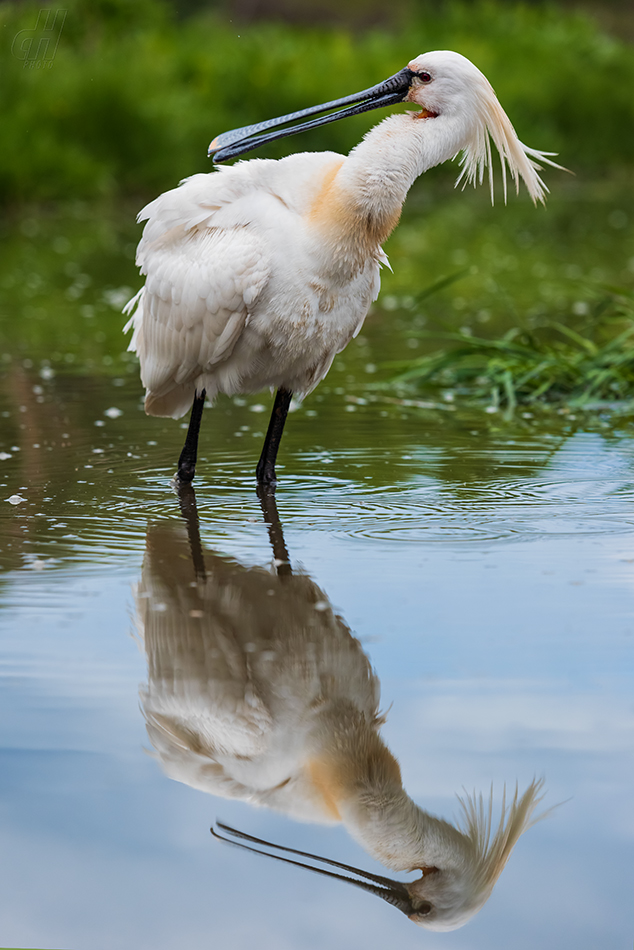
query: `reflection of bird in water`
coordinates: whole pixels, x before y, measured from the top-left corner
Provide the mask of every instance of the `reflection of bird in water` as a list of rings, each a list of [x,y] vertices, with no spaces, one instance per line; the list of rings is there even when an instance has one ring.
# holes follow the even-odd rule
[[[307,576],[291,572],[272,496],[265,503],[279,573],[244,566],[200,548],[193,496],[183,501],[188,515],[192,561],[185,532],[174,524],[150,526],[141,582],[137,594],[138,615],[148,660],[148,684],[141,697],[150,739],[168,776],[206,792],[273,808],[298,819],[319,822],[343,822],[350,834],[376,859],[394,871],[423,871],[417,880],[405,884],[334,863],[362,878],[355,883],[391,902],[417,923],[435,930],[452,929],[465,923],[486,901],[519,836],[531,825],[542,783],[534,781],[521,797],[516,793],[495,829],[491,825],[491,807],[479,797],[461,799],[463,822],[459,828],[420,809],[404,791],[398,763],[380,737],[379,683],[360,645],[318,586]],[[267,844],[220,825],[237,843],[246,840]],[[335,862],[305,854],[328,865]]]
[[[147,283],[126,307],[134,332],[130,347],[138,353],[146,393],[145,408],[149,414],[179,418],[192,406],[190,426],[178,467],[180,483],[192,482],[195,470],[198,436],[205,397],[278,389],[273,413],[256,472],[259,484],[274,484],[276,457],[292,393],[307,395],[323,379],[335,358],[359,330],[379,289],[379,267],[387,261],[381,246],[397,224],[408,191],[419,174],[462,153],[463,169],[458,181],[481,183],[487,169],[493,194],[491,138],[500,154],[506,196],[507,167],[517,187],[522,179],[533,201],[543,201],[546,189],[538,174],[539,162],[553,163],[546,154],[522,145],[485,76],[467,58],[448,50],[420,55],[394,76],[356,95],[218,136],[210,147],[216,162],[225,161],[274,139],[362,111],[399,103],[413,104],[415,110],[393,115],[375,127],[347,157],[331,152],[293,154],[283,159],[245,162],[209,175],[195,174],[142,209],[138,219],[147,221],[136,259]],[[298,126],[288,123],[340,106],[346,107]]]

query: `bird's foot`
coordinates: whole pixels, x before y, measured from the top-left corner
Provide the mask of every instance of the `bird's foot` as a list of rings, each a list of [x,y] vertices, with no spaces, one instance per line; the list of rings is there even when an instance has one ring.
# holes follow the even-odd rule
[[[178,470],[174,478],[176,485],[190,485],[194,478],[195,472],[195,463],[188,461],[179,462]]]
[[[274,491],[277,484],[275,468],[274,464],[268,463],[259,463],[256,469],[256,477],[258,488],[267,489]]]

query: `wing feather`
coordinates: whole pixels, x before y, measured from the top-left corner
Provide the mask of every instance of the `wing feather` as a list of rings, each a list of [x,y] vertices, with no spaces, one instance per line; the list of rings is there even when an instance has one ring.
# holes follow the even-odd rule
[[[145,287],[125,307],[131,318],[126,328],[135,328],[129,348],[138,354],[141,366],[141,377],[146,389],[146,410],[154,414],[181,416],[191,405],[197,378],[229,357],[246,324],[249,314],[270,277],[270,263],[265,241],[246,225],[228,226],[227,204],[239,197],[226,190],[222,201],[219,186],[226,184],[222,175],[196,175],[148,205],[139,217],[147,222],[137,253],[137,262],[146,278]],[[224,208],[223,227],[215,226],[214,220],[220,207]]]

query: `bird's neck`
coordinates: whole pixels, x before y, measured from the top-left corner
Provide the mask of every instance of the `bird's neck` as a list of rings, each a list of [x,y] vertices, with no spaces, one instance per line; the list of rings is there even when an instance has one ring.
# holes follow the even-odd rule
[[[442,117],[420,118],[411,112],[392,115],[373,128],[345,159],[335,162],[326,170],[320,189],[311,206],[309,217],[310,222],[344,259],[351,257],[367,260],[387,238],[398,223],[405,198],[415,179],[426,170],[452,157],[460,148],[450,126]]]
[[[319,725],[313,735],[318,750],[310,760],[309,769],[314,790],[326,804],[331,817],[342,821],[348,831],[372,857],[393,870],[402,871],[447,864],[452,858],[468,860],[469,845],[465,836],[454,826],[425,812],[410,799],[403,787],[398,762],[377,733],[375,724],[368,723],[365,717],[351,711],[345,716],[335,710],[321,714]]]
[[[373,858],[394,871],[411,871],[417,869],[468,864],[470,855],[469,842],[461,832],[451,824],[428,813],[415,804],[402,788],[399,793],[386,798],[366,795],[349,801],[340,807],[343,822],[349,832]]]

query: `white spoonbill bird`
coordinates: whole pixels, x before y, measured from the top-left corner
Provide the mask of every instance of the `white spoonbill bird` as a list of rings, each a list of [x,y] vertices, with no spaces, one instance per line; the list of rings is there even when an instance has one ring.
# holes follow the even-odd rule
[[[521,795],[516,791],[493,824],[491,802],[472,795],[461,800],[462,819],[457,825],[435,816],[414,802],[403,786],[399,764],[381,737],[380,683],[362,647],[316,583],[305,574],[292,572],[271,492],[262,496],[278,572],[246,566],[201,547],[195,509],[188,509],[188,535],[174,522],[149,526],[141,581],[137,590],[137,620],[148,663],[148,682],[141,695],[148,734],[166,775],[203,792],[273,809],[297,820],[328,824],[340,823],[372,857],[394,872],[418,872],[416,879],[406,882],[366,872],[316,855],[301,855],[354,874],[356,879],[294,860],[295,864],[347,881],[391,903],[416,923],[431,930],[449,930],[464,925],[487,901],[521,834],[534,823],[542,783],[534,780]],[[236,845],[248,841],[284,852],[288,850],[218,824],[217,836],[226,835]]]
[[[304,397],[324,378],[335,357],[359,331],[371,304],[379,292],[379,267],[388,261],[381,246],[397,224],[405,197],[414,180],[428,169],[462,153],[459,182],[481,183],[487,169],[493,197],[491,138],[500,153],[505,195],[507,166],[517,188],[521,177],[534,203],[543,201],[547,190],[538,173],[541,161],[559,168],[548,156],[521,143],[486,77],[464,56],[447,50],[421,54],[388,80],[354,95],[218,136],[208,149],[219,163],[275,139],[361,112],[401,102],[412,103],[416,109],[385,118],[346,156],[331,152],[293,154],[281,160],[254,160],[193,176],[147,205],[138,216],[147,221],[137,252],[137,263],[147,283],[126,306],[134,332],[129,348],[138,354],[148,414],[178,418],[193,406],[186,441],[179,460],[177,479],[186,484],[194,478],[199,429],[205,398],[277,389],[276,400],[256,473],[259,484],[275,485],[275,461],[292,394]]]

